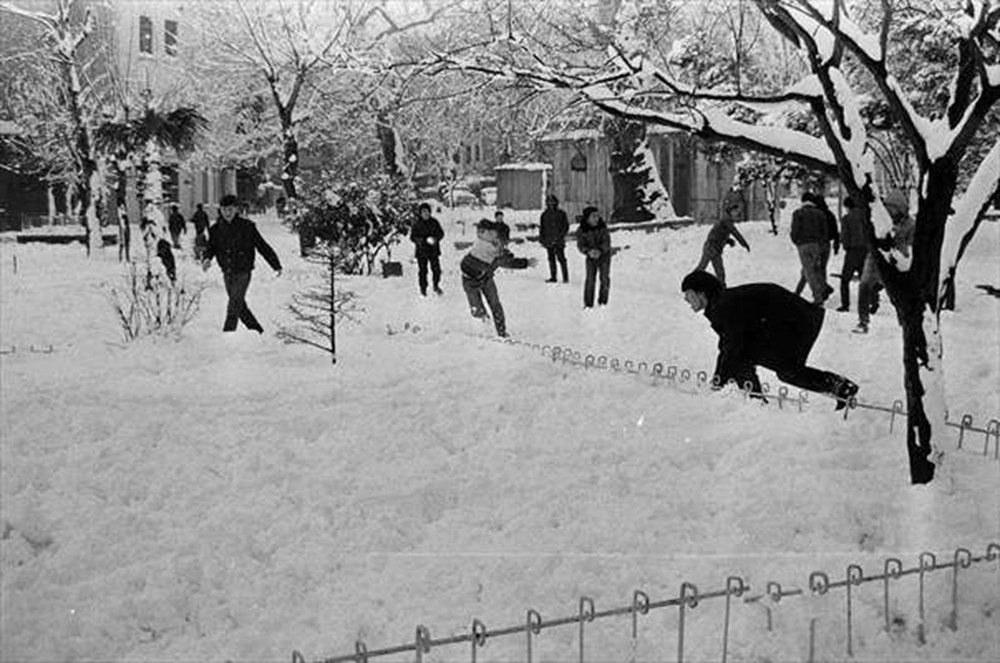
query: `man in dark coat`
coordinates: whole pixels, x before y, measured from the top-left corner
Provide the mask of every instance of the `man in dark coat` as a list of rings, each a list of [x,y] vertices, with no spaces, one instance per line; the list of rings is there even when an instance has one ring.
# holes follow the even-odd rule
[[[545,282],[556,283],[556,267],[557,261],[561,269],[563,283],[568,283],[568,268],[565,253],[565,240],[569,230],[568,218],[564,210],[559,208],[557,196],[551,194],[546,197],[546,207],[541,216],[539,242],[547,250],[550,278]]]
[[[187,233],[186,223],[182,214],[180,213],[178,205],[173,204],[168,218],[168,227],[173,243],[173,248],[181,248],[180,241],[180,236]]]
[[[869,245],[866,230],[866,216],[864,210],[855,204],[852,198],[848,197],[844,201],[844,207],[848,210],[841,220],[841,228],[840,237],[842,246],[844,250],[844,258],[841,273],[840,293],[841,305],[837,310],[841,312],[850,311],[850,284],[855,275],[861,277]]]
[[[585,257],[584,308],[593,308],[596,281],[599,279],[600,284],[597,301],[600,307],[608,303],[610,287],[610,269],[612,252],[610,232],[596,207],[589,206],[584,208],[577,232],[577,245],[579,250]]]
[[[414,223],[410,233],[410,238],[415,246],[415,255],[418,265],[418,282],[421,295],[426,297],[427,285],[427,273],[429,264],[432,274],[434,292],[439,295],[443,294],[440,285],[441,273],[440,260],[440,242],[445,235],[439,222],[431,214],[431,206],[427,203],[421,203],[418,209],[418,218]]]
[[[214,257],[223,273],[228,299],[227,312],[223,328],[224,333],[236,330],[239,320],[248,328],[262,334],[264,330],[244,300],[250,283],[256,252],[260,254],[279,277],[282,269],[277,254],[261,236],[254,223],[237,214],[237,198],[233,195],[225,195],[220,202],[220,217],[209,229],[208,242],[204,249],[202,264],[206,270]]]
[[[684,277],[681,287],[685,299],[695,312],[702,311],[719,337],[719,353],[712,384],[719,387],[734,379],[741,388],[749,384],[753,392],[761,393],[761,387],[756,371],[758,365],[774,371],[779,379],[802,389],[827,394],[837,399],[836,409],[842,409],[858,390],[858,386],[844,376],[806,366],[806,361],[821,329],[825,312],[822,308],[809,303],[782,287],[772,283],[752,283],[726,289],[717,278],[705,271],[695,271]]]
[[[817,202],[816,196],[810,192],[806,192],[801,195],[802,206],[793,213],[790,232],[790,237],[798,252],[801,264],[801,275],[800,282],[808,283],[815,303],[822,305],[833,291],[826,279],[826,263],[829,258],[829,251],[831,238],[828,214],[833,214],[823,210]],[[836,223],[835,217],[832,222],[835,231]]]

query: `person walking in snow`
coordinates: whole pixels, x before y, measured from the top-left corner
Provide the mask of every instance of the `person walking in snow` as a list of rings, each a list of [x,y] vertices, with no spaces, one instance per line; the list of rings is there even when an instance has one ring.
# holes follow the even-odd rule
[[[704,271],[694,271],[683,278],[681,288],[685,300],[695,312],[702,311],[719,337],[719,352],[712,382],[714,388],[720,388],[732,380],[741,388],[748,387],[759,395],[762,391],[755,367],[762,366],[774,371],[779,379],[802,389],[829,395],[837,400],[836,410],[841,410],[858,391],[858,386],[844,376],[807,366],[806,361],[822,327],[825,309],[813,305],[781,286],[771,283],[754,283],[727,288],[715,277]]]
[[[830,240],[828,218],[816,201],[816,196],[810,192],[804,192],[801,197],[802,206],[793,213],[790,231],[790,237],[798,252],[801,266],[800,283],[809,285],[814,303],[822,306],[833,290],[826,281],[826,261],[829,257],[829,244]],[[801,293],[801,287],[796,290]]]
[[[460,262],[463,289],[467,297],[473,317],[485,320],[487,316],[483,298],[489,307],[497,335],[502,338],[507,336],[505,313],[501,303],[494,279],[494,274],[499,267],[522,269],[532,265],[532,260],[516,257],[506,248],[510,238],[509,227],[505,224],[482,219],[477,225],[477,241]]]
[[[168,219],[168,226],[174,248],[181,249],[180,240],[180,236],[187,233],[186,223],[184,218],[181,214],[177,204],[173,204]]]
[[[840,278],[840,306],[836,311],[845,312],[850,310],[850,283],[856,274],[859,278],[862,274],[869,246],[866,229],[866,218],[865,211],[854,203],[853,198],[847,197],[844,201],[844,207],[848,210],[841,220],[840,240],[844,251],[844,256]]]
[[[813,205],[820,210],[825,220],[827,241],[820,244],[820,268],[825,281],[831,253],[835,255],[839,252],[840,244],[840,236],[835,216],[829,208],[824,198],[819,194],[807,193]],[[800,275],[800,279],[795,289],[795,294],[800,295],[807,283],[804,271]],[[827,297],[834,291],[828,286]]]
[[[195,211],[192,216],[191,220],[195,230],[194,247],[194,253],[196,260],[201,261],[203,257],[204,249],[207,243],[207,236],[209,225],[209,218],[203,207],[202,203],[197,203]]]
[[[577,232],[577,247],[585,257],[584,308],[593,308],[596,280],[601,280],[597,301],[600,306],[608,304],[610,285],[610,267],[612,254],[610,232],[596,207],[589,206],[584,208]]]
[[[418,217],[411,228],[410,237],[415,246],[415,255],[418,265],[418,283],[421,295],[426,297],[428,282],[427,278],[428,265],[431,269],[433,280],[433,291],[439,295],[444,294],[440,288],[441,271],[440,262],[440,243],[444,236],[444,232],[439,222],[431,214],[431,206],[427,203],[421,203],[418,208]]]
[[[879,307],[879,290],[882,286],[882,281],[873,252],[878,249],[870,247],[863,266],[858,295],[858,324],[851,332],[865,334],[869,331],[870,316],[876,312]],[[902,193],[894,191],[889,193],[884,200],[884,204],[892,220],[892,244],[894,248],[908,255],[912,245],[916,225],[908,212],[908,201]]]
[[[723,252],[726,246],[734,246],[737,240],[749,253],[751,247],[736,227],[735,223],[743,220],[746,207],[741,193],[734,184],[734,189],[727,193],[723,203],[723,212],[718,221],[713,224],[704,243],[701,259],[695,269],[699,271],[704,270],[710,263],[719,281],[725,284],[726,278],[723,257]]]
[[[557,262],[561,269],[563,283],[568,283],[568,268],[565,253],[565,242],[569,229],[569,222],[565,211],[559,208],[558,200],[555,195],[549,194],[546,198],[546,208],[541,215],[539,239],[541,245],[546,249],[550,276],[546,282],[551,283],[557,282]]]
[[[237,214],[238,199],[230,194],[223,197],[220,202],[219,219],[209,228],[208,241],[203,253],[202,262],[203,269],[208,269],[214,257],[223,274],[228,300],[223,332],[234,332],[237,328],[238,322],[242,321],[245,327],[263,334],[263,328],[250,309],[245,300],[255,262],[255,256],[258,252],[275,272],[277,276],[281,275],[282,268],[279,258],[271,246],[263,239],[254,223]]]

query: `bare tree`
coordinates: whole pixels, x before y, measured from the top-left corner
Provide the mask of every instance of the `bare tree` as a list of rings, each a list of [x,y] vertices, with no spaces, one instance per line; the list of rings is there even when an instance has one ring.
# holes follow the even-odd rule
[[[71,129],[68,147],[77,171],[75,182],[78,214],[87,231],[87,254],[102,246],[102,235],[100,227],[100,213],[104,192],[103,176],[94,143],[91,122],[83,99],[86,83],[82,72],[81,47],[96,29],[96,18],[91,6],[85,8],[82,15],[74,9],[78,0],[56,0],[52,13],[36,10],[30,10],[10,2],[0,2],[0,13],[6,13],[34,23],[43,29],[47,55],[53,59],[59,69],[62,92],[60,98],[66,110]]]

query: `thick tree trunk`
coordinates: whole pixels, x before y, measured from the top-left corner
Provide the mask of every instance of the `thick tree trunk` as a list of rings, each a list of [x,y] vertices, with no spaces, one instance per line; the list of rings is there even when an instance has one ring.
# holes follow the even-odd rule
[[[298,144],[290,114],[290,113],[281,113],[283,152],[283,162],[281,178],[283,188],[286,198],[289,202],[297,198],[297,188],[296,183],[299,170],[298,162],[299,156]]]
[[[887,283],[887,288],[895,306],[903,337],[903,362],[907,417],[907,433],[906,440],[911,482],[918,485],[928,483],[934,479],[935,465],[930,459],[932,452],[932,426],[925,407],[925,397],[928,391],[922,376],[923,371],[932,367],[924,324],[924,305],[911,289],[901,292]]]

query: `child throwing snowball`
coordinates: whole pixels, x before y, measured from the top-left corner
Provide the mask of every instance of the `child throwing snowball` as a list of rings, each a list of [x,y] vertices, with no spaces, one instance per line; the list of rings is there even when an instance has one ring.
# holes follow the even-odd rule
[[[514,256],[506,247],[510,239],[509,228],[506,224],[482,219],[477,225],[477,241],[461,261],[462,284],[468,300],[473,317],[486,320],[487,314],[483,301],[484,297],[492,315],[495,328],[499,337],[507,337],[505,316],[494,279],[495,270],[500,267],[523,269],[532,265],[531,260]]]

